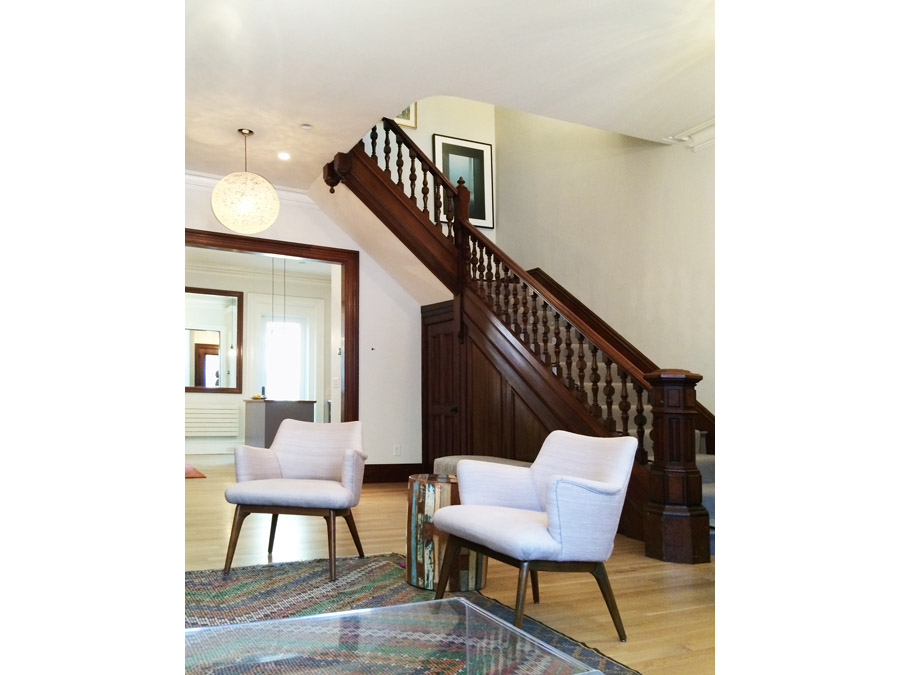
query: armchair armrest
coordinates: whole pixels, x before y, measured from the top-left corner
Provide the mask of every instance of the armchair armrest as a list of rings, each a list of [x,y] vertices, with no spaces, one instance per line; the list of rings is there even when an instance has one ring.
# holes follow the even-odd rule
[[[517,466],[473,460],[460,460],[457,465],[457,473],[461,505],[471,504],[489,506],[502,506],[537,511],[542,510],[535,488],[530,467]]]
[[[551,536],[563,546],[561,559],[599,561],[606,560],[612,552],[613,544],[624,502],[627,485],[616,485],[569,476],[552,476],[548,485],[547,496],[548,523]]]
[[[343,458],[341,482],[342,486],[354,495],[354,500],[350,507],[356,506],[360,497],[364,471],[364,466],[367,455],[357,450],[351,449],[345,449]]]
[[[278,478],[282,477],[281,468],[274,451],[269,448],[262,448],[243,445],[235,448],[234,456],[236,480],[240,482],[254,480]]]

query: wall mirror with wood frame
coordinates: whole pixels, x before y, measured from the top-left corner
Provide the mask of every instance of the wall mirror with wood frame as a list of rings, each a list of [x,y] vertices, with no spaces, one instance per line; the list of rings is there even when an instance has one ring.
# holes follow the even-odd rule
[[[184,379],[186,392],[205,393],[242,393],[243,313],[243,292],[185,287]]]

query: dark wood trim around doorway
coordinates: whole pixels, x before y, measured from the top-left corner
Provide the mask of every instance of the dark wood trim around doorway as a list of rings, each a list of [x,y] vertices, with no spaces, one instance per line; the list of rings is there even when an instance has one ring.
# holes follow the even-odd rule
[[[251,253],[283,255],[340,264],[342,268],[342,320],[344,340],[343,350],[342,397],[342,421],[357,421],[359,417],[359,251],[318,246],[307,244],[272,240],[240,235],[218,233],[185,228],[185,245],[213,249]]]

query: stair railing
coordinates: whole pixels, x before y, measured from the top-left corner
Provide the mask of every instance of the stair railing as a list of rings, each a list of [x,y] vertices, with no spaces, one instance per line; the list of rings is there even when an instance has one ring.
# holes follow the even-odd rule
[[[364,151],[416,205],[441,234],[454,242],[460,253],[466,284],[490,309],[519,341],[539,360],[610,435],[634,435],[638,441],[637,462],[647,464],[650,441],[649,420],[645,406],[651,386],[639,368],[568,308],[564,300],[521,267],[470,223],[467,217],[459,217],[459,187],[465,184],[454,185],[393,120],[384,118],[381,129],[376,125],[360,143]]]
[[[468,221],[469,192],[461,178],[455,187],[393,120],[383,119],[381,135],[377,126],[348,155],[338,155],[324,170],[324,181],[332,187],[354,175],[352,155],[369,166],[395,197],[405,199],[404,211],[418,214],[415,219],[434,228],[444,254],[443,269],[453,268],[443,282],[457,294],[458,325],[462,326],[463,303],[476,297],[572,396],[608,435],[633,435],[638,440],[637,463],[648,465],[648,447],[658,444],[648,471],[648,491],[643,526],[647,555],[674,562],[704,562],[709,560],[709,517],[701,502],[701,477],[693,457],[698,415],[694,385],[703,378],[687,371],[658,369],[645,374],[646,359],[628,357],[635,352],[618,334],[609,339],[583,315],[565,290],[524,270]],[[652,423],[645,413],[645,395],[652,412]]]
[[[453,201],[457,196],[456,187],[444,175],[424,152],[419,149],[397,123],[385,117],[382,121],[383,130],[380,135],[377,125],[373,127],[369,135],[360,142],[366,154],[384,171],[388,173],[396,184],[416,205],[427,219],[453,244],[455,237],[453,227],[454,218]]]

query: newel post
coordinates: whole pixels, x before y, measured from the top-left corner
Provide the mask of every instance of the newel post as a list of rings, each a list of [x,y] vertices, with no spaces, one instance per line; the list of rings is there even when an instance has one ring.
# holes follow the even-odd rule
[[[470,192],[465,183],[464,178],[459,177],[457,187],[457,197],[454,204],[454,217],[456,222],[464,221],[468,221],[469,214]]]
[[[459,340],[463,342],[465,338],[463,315],[464,290],[467,284],[467,277],[469,262],[469,252],[468,237],[463,223],[468,221],[470,194],[469,190],[465,186],[465,182],[461,176],[458,183],[456,196],[453,203],[454,215],[453,227],[454,243],[457,250],[457,285],[458,291],[456,295],[454,305],[455,323]]]
[[[710,562],[709,514],[702,505],[701,476],[696,464],[695,447],[696,385],[703,377],[688,371],[671,369],[654,371],[645,375],[652,388],[650,398],[653,417],[653,439],[654,457],[649,469],[649,502],[645,512],[644,531],[645,553],[649,557],[671,562],[690,563]]]
[[[323,167],[323,180],[330,188],[329,192],[334,194],[336,186],[349,176],[352,169],[352,157],[347,153],[337,153],[332,161]]]

